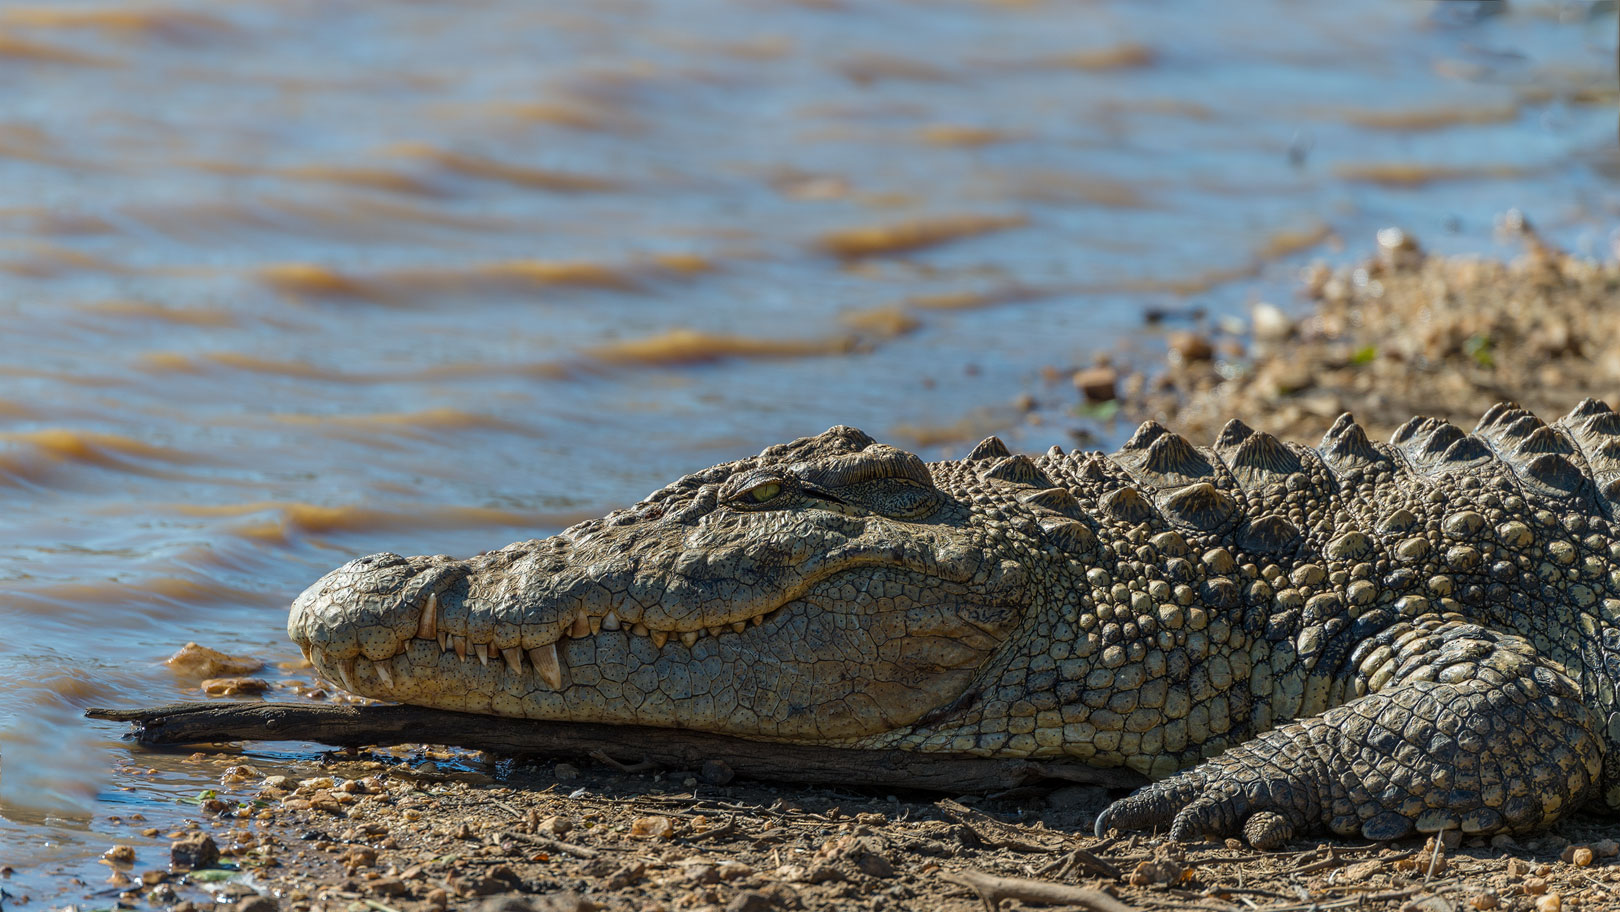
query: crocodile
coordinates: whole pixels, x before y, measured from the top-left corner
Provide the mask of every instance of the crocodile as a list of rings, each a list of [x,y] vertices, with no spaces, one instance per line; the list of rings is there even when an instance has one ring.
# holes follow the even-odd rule
[[[1258,846],[1317,831],[1384,841],[1450,829],[1472,834],[1534,832],[1581,806],[1620,806],[1620,414],[1591,398],[1551,425],[1511,402],[1492,406],[1471,433],[1441,419],[1416,417],[1379,444],[1345,413],[1313,450],[1232,421],[1204,448],[1149,420],[1116,452],[1015,454],[992,436],[960,460],[931,463],[844,426],[685,476],[626,510],[468,559],[380,554],[354,560],[317,581],[293,603],[287,629],[321,674],[362,696],[503,717],[687,728],[757,740],[1007,758],[1060,758],[1141,772],[1149,783],[1105,808],[1097,831],[1162,829],[1178,840],[1243,834]]]

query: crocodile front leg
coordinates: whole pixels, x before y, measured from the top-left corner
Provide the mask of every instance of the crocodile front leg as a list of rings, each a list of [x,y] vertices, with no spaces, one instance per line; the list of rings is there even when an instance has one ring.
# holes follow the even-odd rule
[[[1417,832],[1459,829],[1464,833],[1523,832],[1547,826],[1594,794],[1604,760],[1598,720],[1581,702],[1577,686],[1559,666],[1538,655],[1524,639],[1464,623],[1437,620],[1396,637],[1386,663],[1363,671],[1371,692],[1315,717],[1285,724],[1186,771],[1146,787],[1112,805],[1097,819],[1096,831],[1165,828],[1176,839],[1244,834],[1253,842],[1273,845],[1291,836],[1325,828],[1340,835],[1390,841]]]

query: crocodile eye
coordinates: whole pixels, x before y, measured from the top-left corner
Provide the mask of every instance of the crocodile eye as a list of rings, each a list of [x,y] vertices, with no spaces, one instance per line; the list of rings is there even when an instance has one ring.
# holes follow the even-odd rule
[[[761,484],[747,491],[745,496],[754,503],[765,503],[777,497],[782,491],[782,485],[778,482],[773,481]]]

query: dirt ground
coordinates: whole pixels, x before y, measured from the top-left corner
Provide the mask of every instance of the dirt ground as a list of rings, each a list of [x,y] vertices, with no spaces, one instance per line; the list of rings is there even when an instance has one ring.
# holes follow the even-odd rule
[[[192,910],[226,899],[245,909],[419,911],[480,906],[493,910],[958,910],[1033,907],[1108,909],[1315,910],[1620,909],[1620,825],[1581,814],[1536,838],[1415,840],[1387,845],[1308,839],[1265,853],[1236,842],[1175,845],[1144,834],[1094,839],[1090,822],[1111,796],[1095,787],[1022,788],[990,796],[879,793],[723,781],[699,771],[638,770],[614,764],[524,763],[420,748],[334,755],[300,779],[263,775],[234,754],[197,754],[191,762],[218,766],[221,785],[192,826],[161,835],[173,840],[175,867],[150,870],[109,855],[130,888],[125,897]],[[1620,387],[1619,265],[1584,262],[1545,247],[1518,217],[1504,227],[1523,236],[1526,253],[1514,262],[1425,258],[1415,241],[1395,231],[1380,234],[1377,255],[1356,269],[1313,268],[1304,284],[1315,310],[1301,320],[1261,308],[1249,324],[1172,336],[1163,371],[1118,377],[1110,365],[1075,378],[1077,411],[1110,402],[1122,418],[1155,417],[1201,441],[1233,415],[1285,437],[1310,443],[1345,409],[1383,436],[1413,414],[1439,414],[1467,427],[1497,399],[1513,398],[1551,418],[1590,394],[1615,400]]]

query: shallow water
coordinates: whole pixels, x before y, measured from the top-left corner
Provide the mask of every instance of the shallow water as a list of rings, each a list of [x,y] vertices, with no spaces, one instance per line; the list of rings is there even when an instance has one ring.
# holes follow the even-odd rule
[[[160,662],[188,640],[278,663],[299,658],[282,630],[286,603],[325,569],[370,551],[465,554],[541,534],[630,501],[688,470],[844,422],[937,458],[996,431],[1028,449],[1070,442],[1072,391],[1041,372],[1087,364],[1101,351],[1150,362],[1162,348],[1144,312],[1241,314],[1254,299],[1287,302],[1301,264],[1364,254],[1375,229],[1398,223],[1438,250],[1499,254],[1492,219],[1518,206],[1556,243],[1608,256],[1618,218],[1614,4],[1519,2],[1501,16],[1476,3],[1242,3],[617,0],[583,3],[198,2],[0,5],[0,306],[7,356],[0,365],[0,618],[0,865],[15,865],[8,893],[79,898],[106,875],[92,860],[125,832],[108,814],[172,822],[196,810],[175,800],[215,783],[218,769],[129,749],[118,726],[80,721],[82,708],[197,697]],[[1011,404],[1025,390],[1043,403],[1037,428]]]

